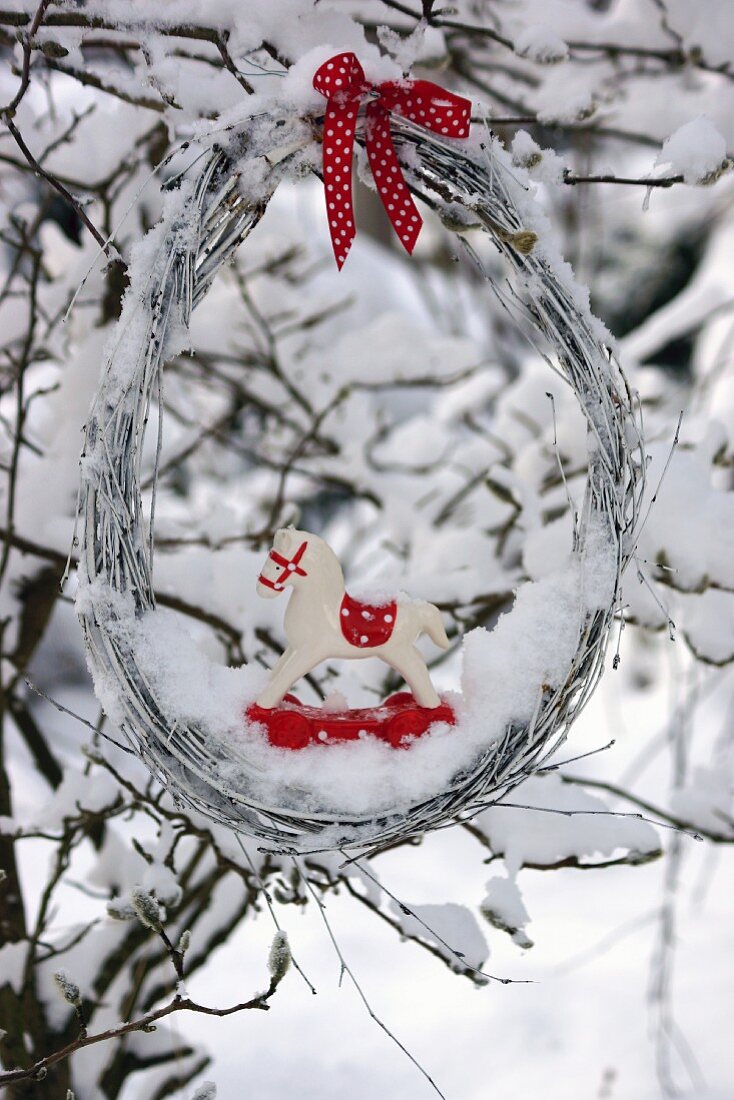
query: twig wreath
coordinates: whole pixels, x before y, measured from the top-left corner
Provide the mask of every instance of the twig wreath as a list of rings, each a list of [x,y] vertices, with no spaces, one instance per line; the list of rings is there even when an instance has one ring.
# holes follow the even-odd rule
[[[496,802],[538,769],[559,746],[598,682],[620,597],[620,579],[633,551],[645,475],[645,453],[635,403],[606,336],[543,229],[545,220],[490,132],[469,140],[447,120],[458,98],[422,82],[376,88],[366,82],[354,55],[340,55],[329,63],[348,66],[347,92],[323,82],[332,69],[319,69],[320,89],[330,97],[325,119],[270,113],[254,116],[200,147],[190,166],[165,184],[163,217],[133,252],[128,291],[87,425],[82,462],[79,613],[98,696],[104,708],[173,797],[240,833],[253,835],[284,852],[336,850],[366,851],[468,818]],[[264,213],[278,185],[314,171],[320,137],[331,139],[340,115],[377,172],[384,142],[395,150],[400,206],[392,222],[415,218],[413,195],[430,208],[459,240],[510,314],[551,351],[543,356],[575,392],[587,422],[588,468],[583,506],[575,517],[570,567],[559,578],[520,587],[514,608],[491,633],[476,629],[464,641],[462,693],[451,698],[456,724],[439,723],[404,751],[365,741],[289,754],[267,743],[262,727],[247,722],[246,712],[261,686],[242,681],[241,736],[208,728],[204,720],[173,705],[150,664],[150,646],[140,643],[139,627],[157,616],[152,579],[155,493],[147,516],[141,496],[141,453],[149,407],[160,394],[163,364],[187,347],[190,314]],[[487,704],[493,658],[507,642],[501,628],[511,619],[547,639],[548,667],[528,667],[523,692]],[[320,777],[338,755],[339,768],[355,768],[364,779],[373,765],[380,775],[380,797],[338,798]],[[476,228],[489,237],[504,258],[509,280],[500,283],[484,267],[465,235]],[[344,174],[338,171],[336,144],[324,148],[324,185],[342,184],[342,202],[351,196],[351,139],[347,136]],[[349,205],[331,227],[336,259],[342,265],[355,229]],[[425,119],[436,102],[445,124],[426,129]],[[418,231],[396,229],[410,252]],[[389,215],[389,197],[375,176]]]

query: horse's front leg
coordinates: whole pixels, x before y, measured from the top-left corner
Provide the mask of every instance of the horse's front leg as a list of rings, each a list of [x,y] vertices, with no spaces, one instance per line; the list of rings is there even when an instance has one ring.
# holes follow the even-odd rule
[[[270,681],[257,700],[257,705],[267,709],[271,709],[279,705],[294,683],[309,672],[325,658],[323,655],[310,653],[289,647],[274,668]]]
[[[294,651],[292,647],[287,646],[270,671],[270,682],[272,682],[278,675],[281,671],[285,663]]]

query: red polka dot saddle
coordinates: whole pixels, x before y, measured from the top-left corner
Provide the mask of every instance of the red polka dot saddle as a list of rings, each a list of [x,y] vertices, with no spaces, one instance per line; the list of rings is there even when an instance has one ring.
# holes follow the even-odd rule
[[[342,632],[346,640],[352,645],[359,648],[372,648],[385,644],[392,634],[397,614],[397,605],[395,601],[380,605],[376,605],[360,602],[345,593],[340,608],[340,620]]]

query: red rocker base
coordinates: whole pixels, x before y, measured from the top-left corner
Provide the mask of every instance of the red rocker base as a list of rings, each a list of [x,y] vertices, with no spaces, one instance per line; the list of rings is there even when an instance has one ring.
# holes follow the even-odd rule
[[[396,748],[407,747],[413,739],[422,735],[435,723],[442,722],[455,725],[456,717],[450,705],[443,701],[436,709],[418,707],[411,692],[401,692],[390,697],[378,707],[329,712],[317,707],[303,704],[293,695],[288,694],[277,708],[267,709],[252,704],[246,712],[249,720],[266,726],[269,742],[276,747],[301,750],[311,744],[326,744],[360,739],[365,736],[373,736]]]

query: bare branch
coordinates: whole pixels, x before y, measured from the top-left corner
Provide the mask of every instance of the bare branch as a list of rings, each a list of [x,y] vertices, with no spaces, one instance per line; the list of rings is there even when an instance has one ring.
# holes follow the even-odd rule
[[[563,774],[561,778],[564,783],[605,791],[618,797],[648,813],[653,814],[676,829],[689,833],[694,833],[716,844],[734,844],[734,831],[728,833],[718,833],[702,827],[697,823],[687,821],[661,808],[615,784],[599,780],[590,779]]]
[[[0,1073],[0,1086],[5,1086],[24,1080],[42,1081],[49,1068],[68,1058],[79,1050],[135,1032],[149,1032],[155,1030],[154,1024],[175,1013],[183,1011],[219,1017],[223,1017],[249,1010],[268,1010],[269,1002],[277,987],[277,982],[272,982],[266,991],[247,1001],[223,1008],[202,1005],[185,996],[178,997],[162,1008],[149,1012],[134,1020],[92,1035],[80,1036],[59,1050],[38,1060],[32,1067]]]

